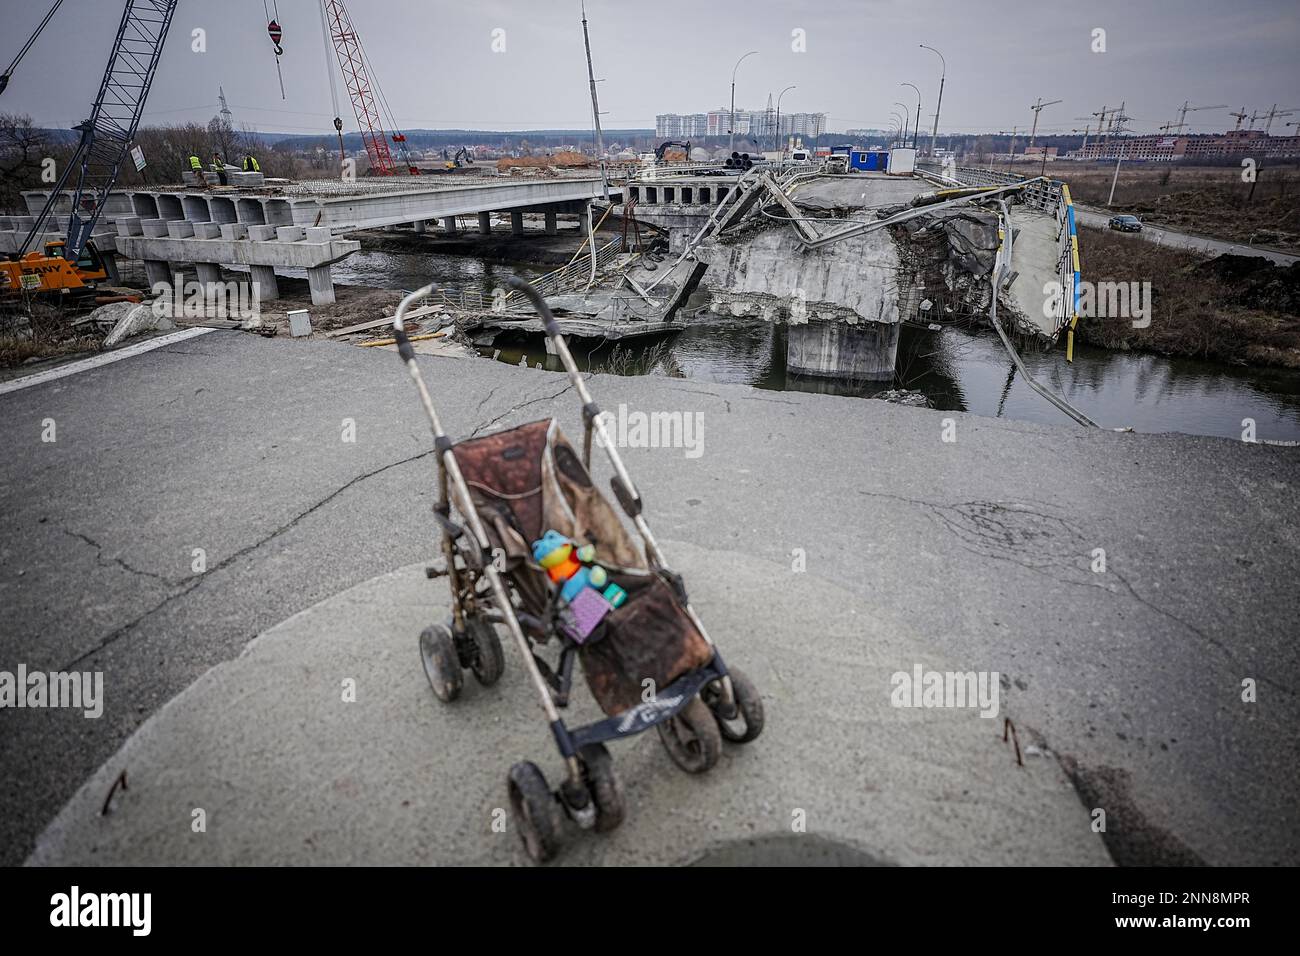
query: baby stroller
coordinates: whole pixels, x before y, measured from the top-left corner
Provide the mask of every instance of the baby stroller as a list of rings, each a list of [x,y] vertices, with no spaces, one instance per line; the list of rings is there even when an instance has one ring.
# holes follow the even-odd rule
[[[536,764],[523,760],[509,769],[508,788],[514,820],[530,857],[539,863],[554,858],[560,847],[566,814],[579,828],[608,832],[623,822],[623,790],[605,743],[655,728],[672,761],[691,774],[709,770],[719,759],[723,739],[743,744],[758,737],[765,722],[760,694],[738,669],[727,667],[692,609],[681,577],[670,570],[645,521],[642,502],[546,303],[531,284],[511,277],[507,283],[530,299],[583,404],[583,455],[581,461],[552,418],[455,444],[444,432],[403,324],[408,309],[434,291],[433,284],[411,293],[400,303],[394,324],[399,353],[415,383],[432,428],[438,459],[439,498],[434,510],[441,529],[442,561],[426,573],[449,578],[451,621],[427,628],[420,636],[421,658],[434,695],[448,703],[460,695],[466,668],[485,686],[499,680],[505,664],[496,626],[504,625],[517,646],[565,765],[566,779],[553,791]],[[575,659],[606,718],[585,726],[569,728],[559,713],[570,701]],[[593,433],[610,457],[614,497],[641,537],[643,552],[589,476]],[[558,584],[551,555],[536,557],[547,540],[567,542],[554,552],[584,559],[583,577],[606,588],[597,601],[588,587],[571,597],[573,578]],[[540,653],[542,644],[559,648],[553,664]],[[584,614],[599,604],[599,614]]]

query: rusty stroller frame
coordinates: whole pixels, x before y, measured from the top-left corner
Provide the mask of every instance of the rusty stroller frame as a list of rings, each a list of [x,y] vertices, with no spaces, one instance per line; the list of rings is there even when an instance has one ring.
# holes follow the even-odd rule
[[[527,761],[514,764],[507,778],[513,814],[528,854],[538,863],[554,858],[562,843],[564,814],[584,830],[611,831],[623,821],[623,791],[604,743],[655,727],[669,756],[685,771],[696,773],[710,769],[719,759],[722,738],[742,744],[758,737],[764,722],[761,698],[752,684],[737,668],[728,669],[689,602],[681,577],[670,569],[643,515],[643,504],[551,312],[538,290],[514,276],[506,282],[531,302],[582,403],[584,428],[582,465],[589,485],[593,434],[606,451],[614,473],[610,482],[615,498],[641,538],[648,578],[687,627],[698,633],[707,662],[676,675],[667,686],[613,712],[602,699],[607,718],[579,728],[568,728],[558,710],[568,704],[574,659],[581,649],[555,622],[560,590],[552,585],[544,614],[529,613],[524,601],[514,602],[509,580],[514,573],[546,574],[535,562],[506,573],[453,450],[458,447],[444,432],[405,328],[405,316],[413,305],[436,291],[432,283],[404,297],[393,322],[400,357],[414,381],[432,430],[438,463],[439,498],[433,511],[441,528],[442,568],[430,567],[428,577],[448,576],[452,598],[451,622],[427,628],[420,637],[422,663],[436,696],[446,702],[458,697],[466,668],[484,685],[493,684],[503,673],[504,660],[496,625],[504,625],[517,646],[565,764],[565,781],[553,792],[537,765]],[[558,664],[553,670],[532,646],[559,637],[562,647]],[[464,518],[464,526],[452,519],[451,506]],[[505,435],[531,427],[521,426],[495,435]]]

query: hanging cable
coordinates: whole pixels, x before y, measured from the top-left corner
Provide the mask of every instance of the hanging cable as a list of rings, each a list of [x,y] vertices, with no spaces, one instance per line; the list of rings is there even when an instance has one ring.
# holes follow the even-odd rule
[[[25,43],[9,66],[0,77],[0,93],[3,93],[9,82],[12,74],[22,59],[34,43],[62,3],[62,0],[56,0],[29,39]]]
[[[268,19],[267,30],[268,34],[273,44],[276,60],[277,73],[283,101],[286,99],[281,69],[280,58],[284,52],[280,42],[283,33],[282,28],[278,21],[278,5],[277,0],[272,0],[272,8],[268,9],[266,0],[263,0],[264,14]]]
[[[346,154],[344,149],[342,131],[342,122],[337,93],[336,82],[333,69],[333,59],[334,51],[323,0],[317,5],[320,16],[323,40],[325,45],[325,63],[330,89],[333,114],[333,124],[338,138],[341,164],[346,161]]]

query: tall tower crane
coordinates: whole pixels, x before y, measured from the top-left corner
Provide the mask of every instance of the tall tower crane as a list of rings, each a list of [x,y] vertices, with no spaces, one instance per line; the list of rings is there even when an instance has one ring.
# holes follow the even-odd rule
[[[1162,130],[1173,130],[1180,134],[1186,125],[1186,116],[1188,112],[1200,111],[1210,109],[1230,109],[1227,105],[1202,106],[1192,107],[1189,105],[1189,101],[1185,101],[1183,105],[1179,108],[1179,121],[1176,123],[1165,124],[1158,128]]]
[[[391,153],[380,110],[383,94],[371,73],[368,59],[342,0],[323,0],[325,13],[331,36],[369,159],[372,175],[397,176],[399,168]],[[396,129],[392,137],[401,150],[409,173],[417,171],[406,155],[405,136]]]

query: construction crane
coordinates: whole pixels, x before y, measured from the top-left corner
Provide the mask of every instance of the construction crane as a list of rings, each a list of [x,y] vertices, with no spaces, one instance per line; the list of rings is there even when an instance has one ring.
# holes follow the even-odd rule
[[[1169,123],[1158,127],[1164,131],[1175,130],[1180,134],[1186,125],[1186,116],[1188,112],[1200,111],[1210,109],[1229,109],[1228,105],[1201,106],[1191,107],[1187,100],[1179,109],[1179,121],[1176,123]]]
[[[370,162],[371,175],[394,176],[399,170],[388,144],[388,137],[381,118],[380,103],[383,99],[382,91],[372,77],[368,59],[342,0],[323,0],[326,18],[341,70],[352,102],[358,125]],[[401,151],[408,173],[417,174],[419,170],[411,163],[405,147],[405,135],[396,130],[392,138]]]
[[[1240,130],[1241,124],[1247,117],[1249,115],[1243,106],[1238,112],[1229,112],[1229,116],[1235,117],[1237,121],[1234,127],[1234,132]]]
[[[1268,112],[1252,115],[1251,120],[1251,129],[1253,129],[1256,119],[1265,119],[1266,123],[1263,131],[1265,135],[1269,135],[1271,130],[1271,124],[1275,118],[1294,115],[1296,108],[1292,108],[1285,110],[1279,110],[1275,103]]]
[[[79,143],[13,260],[0,264],[0,290],[85,292],[93,288],[93,282],[109,274],[89,239],[117,179],[120,168],[136,133],[178,0],[127,0],[103,78],[89,117],[75,128],[81,134]],[[65,241],[46,243],[44,253],[26,252],[34,240],[41,235],[75,169],[76,177]],[[36,31],[42,30],[49,19],[49,14]]]
[[[1063,102],[1064,101],[1059,99],[1053,101],[1043,102],[1039,96],[1035,104],[1032,104],[1030,108],[1034,113],[1033,125],[1028,145],[1028,147],[1032,147],[1034,143],[1039,116],[1043,108]]]

